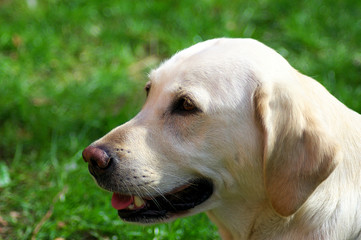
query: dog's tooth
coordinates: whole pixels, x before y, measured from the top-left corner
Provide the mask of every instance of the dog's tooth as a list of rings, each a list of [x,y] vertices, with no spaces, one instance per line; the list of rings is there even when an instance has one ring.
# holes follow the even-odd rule
[[[143,199],[137,196],[134,196],[134,204],[136,207],[140,207],[144,205],[145,203]]]
[[[129,211],[130,210],[133,210],[135,208],[134,204],[132,204],[128,206]]]

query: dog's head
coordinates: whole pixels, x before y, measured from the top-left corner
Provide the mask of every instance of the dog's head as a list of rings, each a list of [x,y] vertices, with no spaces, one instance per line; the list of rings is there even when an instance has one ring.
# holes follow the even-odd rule
[[[289,215],[295,212],[315,189],[331,172],[335,166],[334,157],[336,147],[325,140],[326,136],[305,101],[297,102],[287,86],[298,82],[290,83],[282,79],[297,78],[297,74],[282,57],[267,47],[253,40],[217,39],[200,43],[178,53],[149,74],[150,81],[145,86],[147,98],[142,110],[130,121],[116,128],[84,150],[83,157],[89,164],[89,170],[99,185],[106,190],[113,192],[112,204],[118,211],[119,216],[126,221],[148,223],[167,220],[208,210],[224,204],[224,200],[239,199],[243,201],[259,201],[266,198],[280,215]],[[274,84],[274,78],[283,80]]]

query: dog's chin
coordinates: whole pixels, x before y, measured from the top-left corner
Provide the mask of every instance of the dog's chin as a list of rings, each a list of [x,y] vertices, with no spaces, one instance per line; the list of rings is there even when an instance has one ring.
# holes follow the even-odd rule
[[[191,181],[188,185],[178,187],[180,190],[157,196],[148,197],[140,199],[139,197],[131,197],[133,202],[127,207],[118,211],[118,214],[121,219],[128,222],[143,224],[148,224],[169,221],[182,216],[191,215],[200,211],[199,209],[204,202],[212,196],[213,190],[213,185],[211,181],[206,179],[198,179]]]

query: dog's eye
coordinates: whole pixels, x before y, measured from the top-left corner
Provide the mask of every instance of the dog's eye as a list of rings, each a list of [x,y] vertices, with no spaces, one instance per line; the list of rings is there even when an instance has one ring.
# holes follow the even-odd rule
[[[194,113],[199,111],[199,110],[196,106],[192,100],[186,97],[182,98],[180,98],[174,105],[173,109],[173,113],[184,114],[189,114]]]
[[[144,88],[146,92],[146,96],[150,95],[149,94],[150,88],[151,88],[151,84],[152,83],[148,82],[145,87],[146,88]]]
[[[195,105],[188,99],[184,99],[183,102],[182,106],[185,111],[191,111],[195,109]]]

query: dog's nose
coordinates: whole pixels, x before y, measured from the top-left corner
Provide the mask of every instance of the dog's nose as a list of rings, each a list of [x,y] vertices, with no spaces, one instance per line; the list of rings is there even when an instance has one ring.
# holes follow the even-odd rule
[[[110,159],[111,159],[106,152],[102,149],[97,147],[89,146],[88,147],[84,149],[82,154],[84,161],[96,167],[96,166],[102,169],[107,168],[110,163]]]

